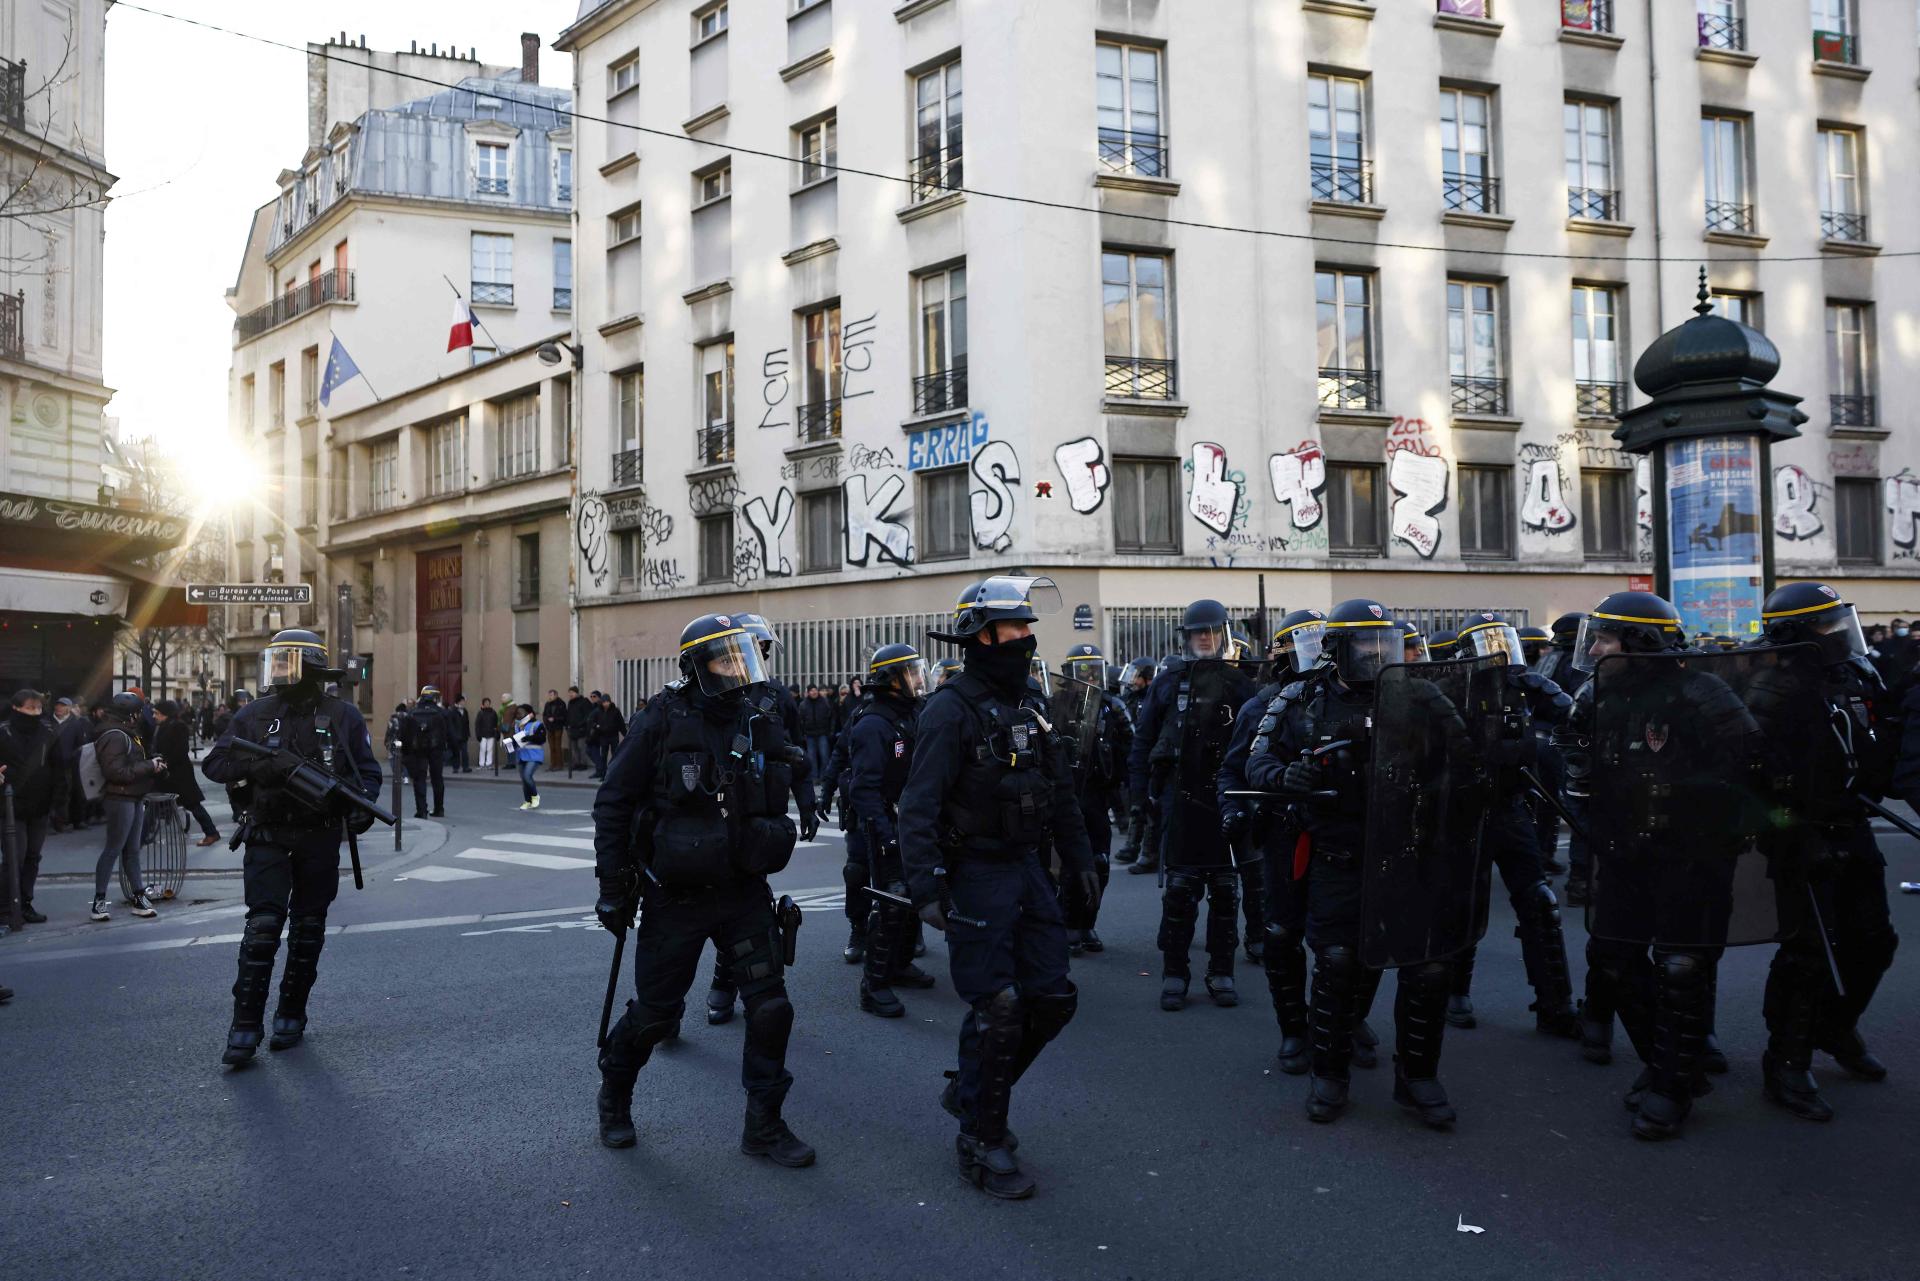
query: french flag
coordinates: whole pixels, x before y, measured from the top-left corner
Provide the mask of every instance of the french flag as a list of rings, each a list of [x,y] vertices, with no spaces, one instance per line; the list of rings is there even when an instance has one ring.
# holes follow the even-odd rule
[[[473,344],[473,331],[478,322],[465,300],[456,298],[447,349],[448,353],[463,348],[470,348]]]

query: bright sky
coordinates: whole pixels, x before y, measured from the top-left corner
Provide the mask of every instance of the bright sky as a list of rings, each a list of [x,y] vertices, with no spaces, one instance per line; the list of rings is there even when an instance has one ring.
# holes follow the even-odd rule
[[[221,445],[227,430],[227,381],[234,316],[223,295],[235,280],[252,211],[275,195],[277,174],[298,162],[306,146],[305,56],[117,6],[108,13],[106,56],[106,163],[119,178],[106,217],[105,300],[105,376],[117,393],[108,407],[129,437],[154,436],[167,450],[192,460]],[[541,83],[564,88],[571,84],[571,58],[547,47],[579,10],[576,0],[294,0],[135,0],[147,6],[294,45],[346,34],[377,49],[406,49],[410,40],[474,50],[483,63],[518,67],[521,31],[542,35]]]

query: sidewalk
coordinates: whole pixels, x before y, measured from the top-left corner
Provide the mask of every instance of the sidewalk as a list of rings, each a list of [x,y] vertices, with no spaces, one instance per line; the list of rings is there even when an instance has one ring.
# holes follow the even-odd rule
[[[510,785],[518,789],[520,781],[516,770],[504,767],[496,774],[491,770],[482,770],[477,767],[470,772],[462,773],[446,771],[443,776],[448,784],[471,782]],[[576,769],[570,779],[564,770],[549,773],[543,765],[536,777],[536,785],[543,791],[551,787],[598,788],[600,781],[592,779],[588,771]]]

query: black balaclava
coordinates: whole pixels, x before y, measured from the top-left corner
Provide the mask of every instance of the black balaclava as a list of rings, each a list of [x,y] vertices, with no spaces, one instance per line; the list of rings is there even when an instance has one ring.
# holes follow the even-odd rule
[[[1025,692],[1030,675],[1032,657],[1037,651],[1037,637],[1029,636],[990,645],[980,642],[976,635],[963,642],[964,663],[967,669],[1010,697],[1017,697]]]

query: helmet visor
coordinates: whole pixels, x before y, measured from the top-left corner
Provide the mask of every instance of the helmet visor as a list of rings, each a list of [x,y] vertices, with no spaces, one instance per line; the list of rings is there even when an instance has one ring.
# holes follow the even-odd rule
[[[926,690],[926,666],[923,658],[916,654],[881,662],[870,669],[868,680],[875,684],[893,682],[908,698],[919,698]]]
[[[1053,689],[1052,674],[1041,659],[1036,656],[1030,660],[1030,679],[1037,684],[1043,695],[1050,697]]]
[[[1846,604],[1837,609],[1821,615],[1809,626],[1827,664],[1834,664],[1865,656],[1868,651],[1854,605]]]
[[[736,615],[739,624],[747,631],[762,645],[764,655],[770,660],[773,654],[782,649],[782,643],[770,624],[763,616],[756,614]]]
[[[1324,652],[1325,624],[1320,621],[1301,624],[1276,636],[1276,644],[1290,649],[1293,668],[1297,673],[1304,674],[1318,665]]]
[[[1403,657],[1401,661],[1409,664],[1431,662],[1431,655],[1424,636],[1416,632],[1402,635]]]
[[[1373,682],[1384,667],[1403,661],[1402,637],[1397,627],[1383,626],[1341,629],[1337,657],[1338,672],[1342,680],[1350,684]]]
[[[1230,633],[1227,625],[1223,623],[1183,629],[1183,653],[1187,658],[1195,660],[1225,660],[1229,658]]]
[[[324,666],[324,657],[305,646],[281,645],[268,647],[263,651],[260,684],[264,687],[276,686],[289,687],[300,683],[304,674]]]
[[[1063,675],[1069,678],[1099,687],[1104,687],[1107,674],[1107,666],[1102,658],[1095,656],[1090,657],[1084,656],[1065,659],[1061,668]]]
[[[722,695],[762,683],[767,679],[758,641],[750,632],[740,629],[703,639],[690,647],[691,666],[702,693],[711,696]]]
[[[1060,612],[1062,599],[1054,580],[1043,576],[993,576],[983,584],[974,603],[980,608],[991,610],[1017,610],[1024,607],[1038,617]]]
[[[1576,638],[1573,654],[1573,665],[1577,670],[1591,674],[1596,670],[1599,661],[1603,658],[1624,652],[1622,638],[1616,630],[1590,617],[1582,618]]]
[[[1509,624],[1482,626],[1474,629],[1465,637],[1471,645],[1473,655],[1477,657],[1503,655],[1510,665],[1523,665],[1525,661],[1521,643],[1516,629]]]

